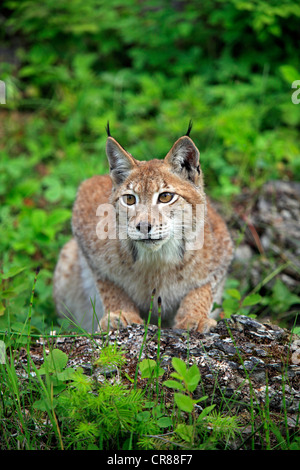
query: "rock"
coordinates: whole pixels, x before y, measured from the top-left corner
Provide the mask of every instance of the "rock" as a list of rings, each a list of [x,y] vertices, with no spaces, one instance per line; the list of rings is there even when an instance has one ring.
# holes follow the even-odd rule
[[[261,228],[265,228],[265,238],[268,239],[267,243],[270,244],[282,245],[283,248],[291,248],[296,256],[300,256],[300,183],[279,181],[270,181],[263,186],[262,191],[258,200],[256,213],[254,217],[256,225]]]
[[[300,284],[300,183],[281,181],[268,181],[256,193],[245,191],[237,197],[233,204],[234,209],[230,220],[226,220],[232,232],[233,239],[238,242],[234,261],[231,268],[230,277],[239,280],[239,292],[249,292],[258,287],[261,287],[256,291],[264,297],[264,302],[260,305],[254,307],[254,313],[260,317],[270,316],[273,321],[283,321],[291,328],[295,322],[296,314],[299,310]],[[280,295],[275,295],[279,287],[286,292],[283,302],[280,301]]]
[[[253,253],[249,245],[245,244],[240,244],[235,250],[235,260],[238,262],[245,264],[249,262],[253,255]]]

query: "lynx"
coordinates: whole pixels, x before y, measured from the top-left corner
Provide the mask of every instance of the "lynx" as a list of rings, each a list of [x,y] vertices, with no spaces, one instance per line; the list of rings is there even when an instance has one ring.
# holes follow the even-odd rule
[[[199,151],[190,137],[190,130],[176,141],[164,159],[138,161],[112,137],[108,125],[106,151],[110,169],[109,175],[95,176],[81,183],[73,209],[72,222],[73,238],[62,248],[54,275],[54,297],[58,313],[72,318],[88,331],[98,330],[143,323],[148,317],[151,303],[151,323],[156,323],[159,315],[162,326],[207,332],[215,325],[219,311],[212,306],[220,303],[227,271],[233,255],[233,245],[225,222],[215,210],[205,194],[203,177],[199,162]]]

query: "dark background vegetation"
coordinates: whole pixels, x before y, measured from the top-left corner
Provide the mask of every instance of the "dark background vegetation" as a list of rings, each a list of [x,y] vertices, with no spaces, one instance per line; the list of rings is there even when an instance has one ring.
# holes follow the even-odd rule
[[[193,119],[192,137],[201,151],[201,163],[206,179],[206,190],[210,196],[230,207],[234,197],[245,190],[255,191],[270,179],[298,180],[300,172],[300,106],[292,103],[292,81],[300,79],[299,61],[300,41],[300,3],[294,0],[191,0],[187,1],[149,0],[46,0],[42,2],[34,0],[5,0],[0,8],[0,79],[6,83],[6,104],[0,105],[0,245],[2,277],[0,299],[0,327],[6,327],[10,323],[20,327],[27,314],[36,266],[41,267],[36,286],[32,323],[38,328],[49,327],[56,319],[52,297],[52,274],[60,248],[69,237],[71,209],[78,185],[83,179],[108,170],[105,152],[105,125],[109,119],[112,133],[136,158],[145,159],[164,156],[176,139],[186,132],[189,120]]]

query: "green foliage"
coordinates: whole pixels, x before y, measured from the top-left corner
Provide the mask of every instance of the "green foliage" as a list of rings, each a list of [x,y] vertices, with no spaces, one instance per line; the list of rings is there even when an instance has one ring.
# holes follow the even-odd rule
[[[188,369],[186,365],[181,359],[177,358],[172,358],[172,364],[176,372],[174,372],[170,375],[176,380],[168,380],[164,382],[164,385],[170,388],[175,389],[180,391],[180,393],[175,393],[174,396],[175,402],[179,409],[188,412],[192,412],[196,403],[201,400],[195,400],[192,398],[192,394],[198,385],[200,380],[200,375],[198,367],[194,364]],[[186,392],[181,394],[181,391]]]
[[[262,300],[263,304],[268,306],[272,313],[281,314],[289,310],[292,305],[300,304],[300,297],[294,294],[287,288],[283,282],[278,279],[277,278],[271,290],[270,295],[266,295]]]
[[[4,364],[0,364],[1,395],[0,412],[1,428],[0,449],[71,449],[76,450],[99,449],[119,450],[142,449],[168,450],[189,449],[230,449],[232,444],[240,443],[247,446],[248,439],[244,442],[239,434],[241,430],[239,419],[230,412],[233,404],[232,399],[217,405],[204,396],[197,400],[193,397],[202,389],[201,378],[198,368],[194,365],[188,367],[182,359],[173,358],[174,371],[170,379],[162,384],[160,403],[149,399],[152,390],[138,389],[133,385],[125,386],[120,380],[124,363],[121,359],[122,354],[114,344],[103,348],[101,354],[102,358],[98,364],[106,367],[118,365],[120,369],[118,375],[99,381],[94,377],[85,375],[82,368],[68,367],[68,355],[57,349],[50,349],[49,353],[44,355],[43,365],[37,369],[31,358],[20,367],[17,351],[11,351]],[[296,450],[300,447],[297,433],[290,435],[286,426],[286,437],[272,419],[269,407],[268,388],[266,386],[266,401],[255,411],[261,414],[264,436],[259,426],[258,433],[263,447],[270,448],[270,435],[276,436],[278,448]],[[174,408],[170,402],[170,393],[174,389]],[[144,368],[156,373],[154,363],[150,362],[150,368]],[[112,350],[116,351],[117,360],[114,362]],[[284,397],[284,382],[282,392]]]
[[[26,271],[1,281],[0,328],[7,329],[10,324],[21,324],[26,317],[33,276],[38,265],[41,269],[35,292],[35,305],[31,325],[42,331],[49,330],[53,322],[57,322],[52,299],[52,277],[59,250],[70,235],[71,208],[80,182],[94,174],[108,172],[105,154],[105,126],[109,118],[113,135],[137,158],[146,159],[164,156],[176,138],[185,133],[190,118],[194,123],[192,136],[201,151],[201,162],[209,195],[226,201],[246,188],[256,189],[269,178],[300,179],[299,107],[291,102],[291,83],[300,77],[297,42],[300,9],[296,0],[287,0],[279,4],[277,0],[210,0],[185,2],[122,0],[59,1],[5,0],[1,8],[3,23],[0,34],[0,43],[4,58],[1,62],[0,77],[6,84],[6,105],[0,105],[2,128],[0,150],[0,237],[1,269],[3,273],[26,266]],[[233,311],[240,299],[234,298],[226,306],[227,311]],[[270,301],[269,305],[275,310],[278,306]]]
[[[123,350],[117,347],[118,346],[114,343],[115,344],[109,344],[104,348],[102,349],[99,357],[95,362],[95,366],[97,366],[103,368],[108,367],[106,366],[121,368],[126,362],[126,361]]]
[[[40,381],[44,376],[47,387],[42,387],[41,398],[37,400],[33,403],[33,407],[42,411],[47,411],[52,410],[57,406],[58,400],[57,396],[66,388],[66,382],[71,379],[75,372],[75,369],[66,366],[68,361],[68,355],[58,349],[53,349],[45,359],[43,365],[38,369],[36,369],[36,373]]]
[[[237,418],[224,415],[215,411],[216,404],[209,405],[202,409],[199,415],[196,414],[196,407],[198,403],[207,401],[208,396],[203,396],[198,399],[193,399],[193,394],[200,383],[201,377],[198,367],[194,363],[191,367],[187,367],[184,361],[178,358],[172,358],[172,364],[176,372],[170,374],[176,380],[168,380],[164,382],[165,387],[180,391],[174,394],[174,400],[176,405],[180,411],[190,414],[190,418],[189,422],[184,422],[180,421],[175,428],[175,432],[179,438],[193,448],[215,448],[218,442],[228,440],[234,437],[239,430],[239,426]]]
[[[68,447],[79,449],[87,449],[91,445],[104,449],[121,448],[129,438],[138,413],[142,410],[144,401],[142,391],[138,390],[130,390],[121,384],[116,383],[110,384],[107,382],[94,389],[92,381],[83,376],[81,371],[71,377],[71,385],[60,395],[57,414],[64,420],[69,436],[68,441]]]
[[[45,359],[43,366],[39,370],[39,375],[44,375],[49,374],[54,385],[58,382],[69,380],[75,371],[71,367],[65,368],[67,364],[68,360],[67,354],[58,349],[53,349]]]
[[[299,437],[295,439],[294,439],[292,443],[290,444],[289,449],[290,450],[298,450],[299,452],[300,448],[300,439]]]
[[[227,318],[234,314],[241,314],[245,315],[249,314],[249,307],[256,305],[262,302],[262,297],[258,294],[254,293],[246,295],[243,299],[240,292],[236,289],[226,289],[226,294],[222,304],[222,309],[224,313],[224,317]],[[252,312],[250,316],[255,316]]]

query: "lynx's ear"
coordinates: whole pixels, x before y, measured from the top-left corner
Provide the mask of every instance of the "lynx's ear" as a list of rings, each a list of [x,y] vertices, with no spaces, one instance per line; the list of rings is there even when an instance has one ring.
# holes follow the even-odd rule
[[[177,140],[165,158],[165,162],[171,166],[173,172],[174,172],[183,178],[191,181],[198,186],[200,172],[199,159],[200,154],[197,148],[189,136],[184,136]]]
[[[109,163],[110,169],[110,175],[115,185],[118,185],[124,182],[129,175],[131,171],[137,164],[136,160],[127,152],[125,150],[114,138],[108,136],[106,147],[106,152]]]

